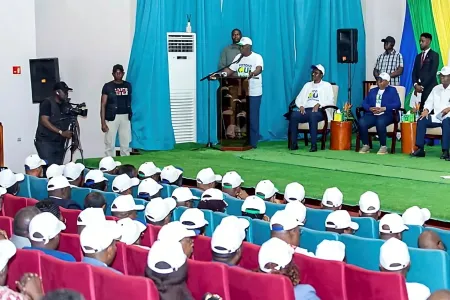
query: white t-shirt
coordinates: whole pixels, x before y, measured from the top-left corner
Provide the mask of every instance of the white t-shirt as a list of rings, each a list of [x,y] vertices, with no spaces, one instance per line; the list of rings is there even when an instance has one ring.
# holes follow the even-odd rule
[[[328,82],[322,80],[322,81],[316,84],[312,81],[306,83],[298,95],[295,101],[296,106],[299,108],[302,106],[305,108],[311,108],[318,104],[323,107],[323,106],[334,105],[334,95],[332,85]],[[328,119],[331,120],[331,111],[327,110]]]
[[[259,65],[263,70],[263,61],[262,56],[254,52],[252,52],[249,56],[245,56],[237,63],[232,64],[229,68],[233,71],[237,72],[237,76],[242,77],[248,77],[250,72],[254,72]],[[262,96],[262,73],[250,79],[249,80],[249,96]],[[238,54],[233,61],[237,61],[242,54]]]
[[[376,97],[376,106],[374,106],[378,108],[381,107],[382,98],[385,91],[386,90],[383,90],[379,89],[377,94]],[[379,113],[374,115],[381,115],[385,113],[383,112]]]
[[[426,286],[422,284],[418,283],[408,283],[407,281],[406,285],[408,297],[409,300],[426,300],[431,294],[430,289]]]
[[[437,117],[438,115],[443,116],[440,114],[442,110],[450,106],[450,85],[445,90],[442,84],[438,84],[440,85],[435,86],[430,94],[426,100],[424,107],[426,109],[430,112],[434,109],[434,115],[429,114],[432,118],[432,122],[439,123],[443,122],[439,119],[444,119],[449,117],[450,113],[442,117]]]

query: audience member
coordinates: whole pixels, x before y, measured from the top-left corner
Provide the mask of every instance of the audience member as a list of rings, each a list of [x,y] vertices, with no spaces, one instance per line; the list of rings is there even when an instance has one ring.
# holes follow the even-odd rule
[[[305,202],[305,191],[304,186],[297,182],[292,182],[287,185],[285,189],[284,196],[284,201],[289,203],[290,202],[298,202],[296,201],[303,203]]]
[[[141,239],[144,232],[147,228],[145,225],[138,221],[130,219],[131,218],[125,218],[120,220],[116,223],[121,227],[121,236],[120,241],[128,245],[140,245],[141,243]]]
[[[245,200],[248,196],[248,195],[245,190],[241,189],[241,185],[244,181],[238,173],[234,171],[230,171],[225,174],[222,179],[222,192],[231,196],[235,198]]]
[[[205,191],[209,189],[216,188],[216,185],[221,182],[223,176],[215,174],[212,168],[206,168],[199,171],[196,178],[197,184],[197,188],[203,191]]]
[[[431,212],[426,208],[420,208],[417,206],[413,206],[407,209],[406,209],[402,216],[405,225],[412,225],[423,226],[427,220],[428,221],[431,217]]]
[[[115,159],[110,156],[109,156],[102,158],[99,164],[99,170],[103,172],[111,175],[115,175],[117,171],[117,166],[118,168],[121,164],[121,162],[113,160]]]
[[[148,201],[155,198],[161,197],[161,191],[163,187],[163,186],[159,184],[154,180],[152,178],[148,178],[141,181],[138,187],[138,192],[137,197],[145,200]]]
[[[168,166],[164,167],[160,175],[162,184],[163,183],[172,185],[181,186],[182,184],[183,176],[183,170],[182,170],[171,165]]]
[[[132,195],[119,195],[113,202],[111,206],[111,209],[112,215],[120,219],[126,218],[128,217],[132,219],[136,219],[137,217],[137,211],[144,210],[144,205],[136,204]]]
[[[243,231],[245,235],[247,235],[247,229],[249,228],[250,224],[250,223],[247,219],[238,217],[233,215],[229,215],[229,216],[222,218],[222,219],[219,225],[234,226],[236,226],[237,227],[239,231]],[[246,236],[245,236],[244,237],[244,241],[246,240]]]
[[[380,271],[385,272],[391,272],[398,273],[405,277],[405,280],[408,272],[410,268],[410,257],[407,245],[399,239],[395,238],[390,238],[381,246],[380,251]],[[422,284],[418,283],[411,283],[407,282],[406,285],[409,300],[410,299],[426,299],[431,295],[429,288]]]
[[[35,204],[35,207],[39,209],[42,212],[48,212],[52,214],[59,220],[64,223],[64,219],[60,211],[60,210],[59,206],[52,201],[50,200],[42,200]]]
[[[84,200],[84,207],[87,208],[93,207],[94,208],[101,208],[104,212],[106,209],[106,200],[102,193],[98,192],[89,192],[91,193],[87,194]]]
[[[326,231],[334,232],[340,234],[352,234],[359,229],[359,225],[355,222],[352,222],[351,218],[348,211],[342,210],[337,210],[330,213],[327,217],[325,223]]]
[[[205,191],[204,191],[201,197],[201,199],[197,207],[200,209],[204,209],[213,211],[214,212],[225,212],[225,210],[228,205],[224,200],[224,196],[222,192],[219,189],[211,188]]]
[[[234,266],[238,265],[242,255],[242,244],[245,238],[245,230],[236,225],[229,223],[221,224],[217,226],[212,236],[211,242],[211,246],[213,261],[223,263],[229,266]]]
[[[0,186],[6,189],[8,194],[15,195],[17,195],[20,190],[20,188],[19,183],[25,179],[24,174],[19,173],[15,174],[9,169],[5,169],[1,171],[0,172]]]
[[[194,243],[193,239],[196,235],[194,230],[187,229],[185,225],[184,225],[179,221],[173,221],[163,226],[159,231],[157,239],[163,241],[169,240],[170,241],[176,241],[181,243],[184,252],[187,258],[191,258],[194,250]]]
[[[323,196],[321,204],[321,208],[331,210],[335,210],[333,211],[340,210],[342,207],[343,199],[343,195],[341,191],[336,187],[331,187],[333,188],[327,188],[324,193]]]
[[[138,172],[136,168],[132,165],[130,164],[124,164],[120,166],[117,169],[116,175],[119,175],[126,174],[131,178],[138,178]]]
[[[66,164],[63,172],[63,176],[66,177],[69,182],[72,186],[81,187],[83,186],[83,171],[85,170],[85,166],[81,163],[77,163],[69,162],[70,163]]]
[[[29,236],[31,243],[31,247],[24,247],[23,249],[39,250],[47,254],[66,261],[75,262],[75,258],[71,255],[67,253],[56,250],[58,248],[60,240],[60,232],[66,229],[65,224],[59,220],[52,214],[48,212],[43,212],[36,215],[31,221],[29,225]]]
[[[121,195],[131,195],[132,193],[132,188],[135,186],[139,185],[139,179],[135,178],[131,178],[126,174],[120,174],[122,175],[117,175],[114,179],[112,183],[112,191]]]
[[[46,178],[49,179],[50,179],[57,176],[63,176],[64,171],[65,167],[64,165],[53,164],[49,166],[46,171]]]
[[[28,206],[19,210],[14,217],[13,226],[13,233],[10,239],[13,244],[14,244],[16,248],[21,249],[25,247],[32,247],[29,238],[29,225],[31,221],[37,214],[42,213],[39,209],[34,206]]]
[[[52,291],[46,294],[41,300],[85,300],[85,299],[82,294],[79,293],[79,292],[67,289],[57,289],[59,290]]]
[[[441,238],[437,233],[433,231],[428,230],[421,233],[418,239],[418,244],[419,248],[426,249],[442,250],[445,251],[447,250],[446,246],[443,242]]]
[[[146,205],[144,215],[145,213],[146,222],[152,225],[162,226],[170,222],[172,215],[173,210],[176,208],[176,201],[170,197],[165,199],[159,198],[154,198]]]
[[[98,170],[91,170],[86,174],[85,178],[84,187],[89,188],[95,190],[103,191],[103,192],[107,190],[107,184],[108,180],[104,175],[102,171]]]
[[[173,241],[156,241],[152,246],[149,252],[145,274],[149,278],[154,282],[159,292],[160,300],[170,300],[177,299],[190,300],[194,299],[186,285],[188,264],[186,255],[184,253],[180,243]]]
[[[389,214],[387,214],[382,217],[379,222],[379,238],[383,240],[387,240],[393,237],[398,238],[396,239],[402,240],[402,233],[404,230],[408,230],[408,229],[407,225],[406,227],[401,216],[397,214],[393,213]]]
[[[379,198],[377,194],[371,191],[367,191],[360,196],[359,205],[359,216],[362,217],[370,217],[376,220],[380,218],[381,213],[380,208],[380,202]]]
[[[48,197],[46,200],[52,201],[52,202],[61,207],[68,209],[74,209],[81,210],[81,207],[75,202],[71,198],[71,186],[69,182],[66,177],[62,176],[54,176],[47,182]]]
[[[290,279],[291,282],[294,287],[295,300],[319,300],[313,287],[306,284],[300,284],[300,273],[298,268],[293,261],[294,249],[287,243],[277,238],[273,237],[263,244],[260,249],[258,255],[259,270],[264,273],[277,274],[283,275]]]
[[[154,163],[152,162],[145,162],[139,167],[138,171],[138,175],[139,179],[143,180],[149,178],[151,178],[157,182],[161,181],[160,175],[161,173],[161,169],[156,167]]]
[[[326,260],[339,261],[345,261],[345,244],[340,241],[328,240],[323,240],[322,242],[318,244],[316,250],[315,257],[318,258]]]
[[[186,207],[191,208],[193,207],[193,201],[199,199],[199,197],[193,195],[191,191],[188,187],[178,187],[173,191],[172,196],[172,198],[176,200],[178,206]]]
[[[242,216],[251,217],[249,218],[262,220],[269,221],[269,217],[265,215],[266,209],[266,205],[264,200],[256,196],[249,196],[244,200],[242,205],[241,208],[241,212]]]
[[[91,208],[86,208],[85,210],[81,211],[77,219],[78,233],[79,234],[81,233],[83,229],[87,226],[95,226],[101,224],[106,221],[106,218],[103,209],[99,208],[95,208],[89,207]]]
[[[305,206],[299,201],[295,201],[287,203],[284,210],[285,210],[289,213],[298,221],[300,226],[304,226],[306,222],[306,218],[307,210]]]
[[[45,161],[40,158],[38,154],[33,154],[28,156],[25,160],[25,172],[27,175],[40,178],[43,177],[43,166],[46,166],[47,164]]]
[[[276,203],[283,202],[281,201],[276,199],[276,194],[278,191],[270,180],[261,180],[257,185],[255,189],[255,192],[256,196],[266,201]]]
[[[427,299],[430,300],[450,300],[450,291],[448,290],[440,290],[433,292],[429,298]]]
[[[187,229],[194,230],[197,236],[198,235],[204,235],[206,228],[206,226],[210,224],[209,223],[205,218],[203,213],[200,209],[196,208],[189,208],[184,211],[180,217],[180,221]]]

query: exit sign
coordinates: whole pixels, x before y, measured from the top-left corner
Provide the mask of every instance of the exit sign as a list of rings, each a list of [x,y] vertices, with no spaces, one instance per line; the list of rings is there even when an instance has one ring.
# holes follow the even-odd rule
[[[12,69],[13,69],[13,73],[14,75],[18,75],[21,74],[21,67],[19,66],[13,66]]]

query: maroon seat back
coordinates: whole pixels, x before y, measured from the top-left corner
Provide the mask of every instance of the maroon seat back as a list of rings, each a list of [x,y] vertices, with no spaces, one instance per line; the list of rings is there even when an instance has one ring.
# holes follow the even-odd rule
[[[367,299],[400,300],[407,300],[408,298],[406,289],[405,280],[400,274],[385,272],[376,272],[367,270],[351,265],[345,265],[345,278],[347,295],[348,299],[362,300]]]
[[[126,247],[127,245],[123,243],[117,241],[116,246],[117,250],[115,258],[112,264],[111,263],[111,267],[117,270],[126,275],[128,274],[127,266]]]
[[[64,233],[77,234],[78,234],[78,228],[77,223],[78,215],[79,215],[81,211],[80,210],[66,209],[62,207],[60,207],[60,211],[63,217],[66,221],[66,228],[64,232]]]
[[[126,248],[126,257],[127,263],[128,275],[139,276],[145,276],[145,271],[147,264],[148,250],[132,245],[127,245]]]
[[[243,242],[241,259],[239,263],[239,266],[245,269],[250,270],[255,270],[259,268],[258,259],[258,251],[259,253],[260,246],[246,242]]]
[[[162,227],[158,226],[147,224],[147,229],[145,230],[141,240],[141,245],[144,246],[151,247],[151,246],[157,239],[158,234],[161,228]]]
[[[212,260],[211,239],[210,237],[200,235],[195,237],[194,238],[194,251],[193,256],[192,258],[197,261],[204,261],[211,262]]]
[[[340,299],[346,299],[345,270],[345,264],[342,262],[324,260],[296,253],[293,258],[300,271],[301,279],[301,283],[312,285],[316,290],[317,295],[322,299],[329,299],[333,298]]]
[[[39,201],[33,198],[26,198],[26,206],[35,206]]]
[[[8,216],[14,218],[15,214],[21,209],[27,206],[27,200],[26,198],[14,196],[9,194],[5,194],[3,197],[3,214],[4,216]]]
[[[188,278],[187,283],[188,287],[191,292],[194,299],[201,299],[207,293],[218,294],[225,300],[233,299],[230,296],[227,266],[221,263],[205,262],[192,260],[188,260]]]
[[[7,234],[9,238],[10,238],[13,232],[13,218],[6,216],[0,216],[0,229],[5,231]]]
[[[274,275],[254,272],[238,267],[228,267],[228,273],[229,287],[231,299],[247,299],[270,300],[275,299],[294,300],[294,290],[292,284],[287,277],[280,275]],[[338,298],[329,298],[332,299],[340,299]]]
[[[60,242],[57,250],[71,254],[76,260],[77,261],[81,261],[84,255],[83,254],[81,247],[79,235],[77,234],[61,233],[60,236]]]
[[[95,295],[91,267],[87,264],[81,263],[66,262],[48,255],[41,255],[41,264],[42,278],[44,289],[47,292],[62,288],[75,290],[83,294],[86,299],[95,299]]]
[[[40,258],[43,254],[42,252],[35,250],[26,250],[18,249],[14,257],[9,260],[8,267],[7,280],[7,284],[11,289],[16,290],[17,286],[16,286],[15,282],[20,280],[24,273],[34,273],[42,275],[41,269]]]

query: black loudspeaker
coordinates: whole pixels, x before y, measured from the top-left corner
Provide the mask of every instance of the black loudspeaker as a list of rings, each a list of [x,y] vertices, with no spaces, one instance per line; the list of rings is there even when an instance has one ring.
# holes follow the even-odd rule
[[[53,96],[53,87],[56,83],[60,81],[59,67],[58,58],[44,58],[40,59],[30,59],[30,71],[32,94],[32,103],[39,103],[52,96]]]
[[[358,36],[358,29],[337,29],[337,59],[338,63],[358,63],[358,52],[357,48]]]

